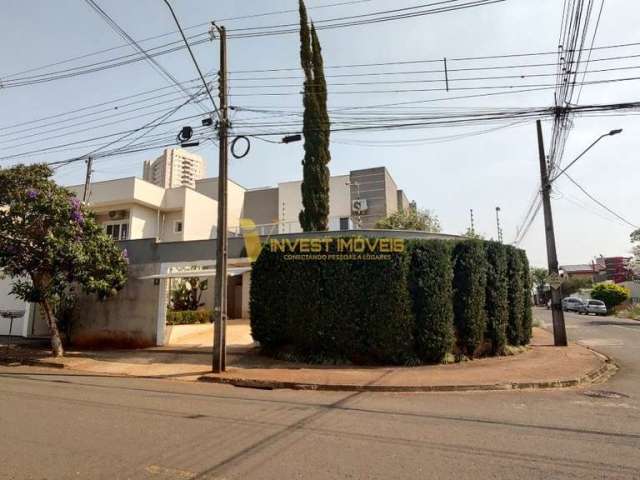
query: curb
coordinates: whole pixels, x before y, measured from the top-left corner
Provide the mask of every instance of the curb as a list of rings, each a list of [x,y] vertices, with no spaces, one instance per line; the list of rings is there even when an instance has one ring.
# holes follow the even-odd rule
[[[16,358],[16,359],[7,360],[3,359],[0,364],[11,366],[22,366],[20,365],[60,369],[69,368],[63,363],[45,360],[33,359],[26,358],[20,359]]]
[[[216,377],[209,374],[198,377],[198,381],[210,383],[232,385],[238,387],[270,390],[281,389],[321,391],[356,392],[376,392],[399,393],[432,392],[498,391],[570,388],[605,380],[615,373],[619,368],[610,358],[597,352],[592,351],[603,359],[603,365],[577,378],[571,379],[533,382],[510,382],[494,384],[456,385],[416,385],[398,386],[376,385],[338,384],[320,384],[265,380],[247,379],[236,377]]]

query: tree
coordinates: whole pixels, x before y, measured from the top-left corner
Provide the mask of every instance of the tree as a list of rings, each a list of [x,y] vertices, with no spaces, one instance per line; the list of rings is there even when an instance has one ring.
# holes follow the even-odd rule
[[[530,272],[531,276],[531,282],[536,288],[536,290],[540,292],[543,291],[546,284],[548,275],[548,271],[546,268],[538,267],[533,267]]]
[[[77,286],[86,293],[95,293],[102,299],[117,292],[126,282],[127,261],[126,252],[120,251],[114,242],[96,222],[94,217],[70,191],[57,185],[51,178],[52,172],[48,166],[41,164],[28,166],[20,165],[0,172],[0,268],[14,279],[11,292],[24,301],[39,303],[46,317],[50,333],[52,349],[55,356],[62,356],[64,352],[55,313],[76,294]]]
[[[630,298],[630,290],[619,285],[608,283],[602,283],[597,285],[592,289],[591,298],[603,301],[609,310],[622,303]]]
[[[441,231],[440,223],[438,217],[432,212],[428,210],[421,210],[416,207],[415,203],[412,203],[410,208],[397,211],[387,217],[380,220],[376,223],[375,227],[379,229],[402,230],[406,230],[421,231],[437,233]]]
[[[592,279],[586,278],[570,278],[563,281],[561,285],[561,292],[563,297],[569,296],[583,289],[588,289],[592,287],[593,283]]]
[[[463,236],[472,239],[482,240],[485,238],[480,234],[478,233],[470,227],[467,227],[467,230],[461,235]]]
[[[303,178],[301,189],[303,209],[299,212],[299,221],[304,231],[327,231],[329,211],[329,181],[330,175],[328,165],[331,159],[329,148],[330,134],[330,121],[327,109],[327,88],[323,70],[323,61],[320,44],[314,25],[309,26],[306,8],[303,0],[299,0],[300,22],[300,37],[301,43],[300,52],[301,64],[305,77],[303,99],[304,110],[303,119],[303,128],[305,156],[302,162],[303,168]]]

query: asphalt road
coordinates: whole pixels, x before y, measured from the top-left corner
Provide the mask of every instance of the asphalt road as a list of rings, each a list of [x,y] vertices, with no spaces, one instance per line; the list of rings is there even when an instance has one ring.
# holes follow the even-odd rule
[[[562,479],[640,479],[640,356],[640,325],[612,319],[568,315],[569,335],[613,356],[623,368],[609,383],[588,388],[618,392],[615,398],[593,397],[584,389],[520,392],[484,392],[412,394],[378,394],[247,390],[226,386],[175,381],[100,377],[24,367],[0,367],[0,479],[293,479]],[[548,322],[547,311],[538,312]]]

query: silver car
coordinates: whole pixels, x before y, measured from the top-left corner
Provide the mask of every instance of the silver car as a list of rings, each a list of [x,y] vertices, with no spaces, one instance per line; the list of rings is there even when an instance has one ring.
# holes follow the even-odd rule
[[[588,314],[592,313],[596,315],[603,316],[607,314],[607,309],[605,303],[599,300],[587,300],[579,307],[578,313],[583,314]]]
[[[580,312],[583,304],[583,300],[575,297],[568,297],[563,299],[562,300],[562,307],[563,311],[569,311]]]

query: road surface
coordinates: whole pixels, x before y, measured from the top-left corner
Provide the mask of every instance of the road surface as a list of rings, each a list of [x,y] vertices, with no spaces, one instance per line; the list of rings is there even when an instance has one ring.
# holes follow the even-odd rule
[[[608,397],[590,396],[587,389],[516,392],[492,392],[397,394],[246,390],[228,386],[163,380],[104,377],[25,367],[0,367],[0,479],[375,479],[640,479],[640,324],[613,319],[568,315],[568,335],[616,358],[623,370],[606,384],[588,388],[616,392]],[[550,315],[543,310],[536,313],[548,324]]]

